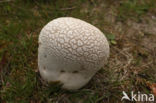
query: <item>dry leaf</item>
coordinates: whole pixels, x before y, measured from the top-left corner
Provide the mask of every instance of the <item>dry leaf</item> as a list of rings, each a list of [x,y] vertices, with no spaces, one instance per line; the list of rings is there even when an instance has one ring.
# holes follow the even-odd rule
[[[156,96],[156,83],[151,83],[153,84],[148,84],[150,88],[151,89],[153,94]]]

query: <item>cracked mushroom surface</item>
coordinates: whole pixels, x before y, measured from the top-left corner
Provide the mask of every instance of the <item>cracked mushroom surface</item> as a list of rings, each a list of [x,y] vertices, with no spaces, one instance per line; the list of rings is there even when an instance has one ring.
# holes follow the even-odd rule
[[[40,71],[41,76],[45,81],[52,82],[58,81],[63,84],[62,88],[70,90],[73,90],[78,89],[82,87],[89,82],[89,81],[100,68],[104,66],[105,62],[106,63],[109,56],[109,44],[105,36],[99,29],[92,25],[82,20],[70,17],[63,17],[52,20],[48,24],[44,26],[40,33],[39,38],[38,59],[39,73]]]

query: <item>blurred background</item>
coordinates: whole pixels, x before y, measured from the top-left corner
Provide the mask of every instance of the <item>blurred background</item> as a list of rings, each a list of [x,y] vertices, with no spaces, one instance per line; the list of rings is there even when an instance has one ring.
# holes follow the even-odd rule
[[[135,93],[139,92],[148,94],[152,93],[156,95],[156,24],[156,0],[0,0],[0,99],[1,103],[121,103],[122,91],[129,93],[133,90]],[[38,36],[43,26],[53,19],[66,16],[67,17],[73,17],[81,19],[90,23],[99,28],[106,36],[109,41],[111,50],[110,57],[108,64],[100,70],[86,86],[79,90],[75,91],[71,91],[61,90],[57,84],[52,84],[49,86],[42,85],[38,71],[37,60]]]

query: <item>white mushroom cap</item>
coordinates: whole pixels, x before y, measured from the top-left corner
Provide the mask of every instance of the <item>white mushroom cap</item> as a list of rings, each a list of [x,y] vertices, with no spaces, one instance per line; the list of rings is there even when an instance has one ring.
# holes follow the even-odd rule
[[[39,72],[40,72],[42,78],[47,81],[50,82],[60,81],[63,85],[62,87],[66,89],[72,90],[81,88],[83,86],[88,83],[88,82],[99,69],[104,66],[105,62],[106,63],[109,56],[109,44],[106,38],[102,32],[99,29],[92,25],[82,20],[70,17],[62,17],[53,20],[46,25],[41,31],[39,37],[38,59]]]

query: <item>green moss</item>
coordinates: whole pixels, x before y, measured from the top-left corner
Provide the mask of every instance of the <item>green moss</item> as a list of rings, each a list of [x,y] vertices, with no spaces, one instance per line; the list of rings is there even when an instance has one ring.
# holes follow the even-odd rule
[[[135,19],[139,20],[141,16],[145,15],[149,10],[155,7],[155,1],[153,0],[147,0],[149,1],[145,0],[125,0],[127,1],[123,1],[121,2],[119,7],[118,8],[119,12],[118,15],[118,19],[123,21],[127,19],[130,19],[137,20]]]

